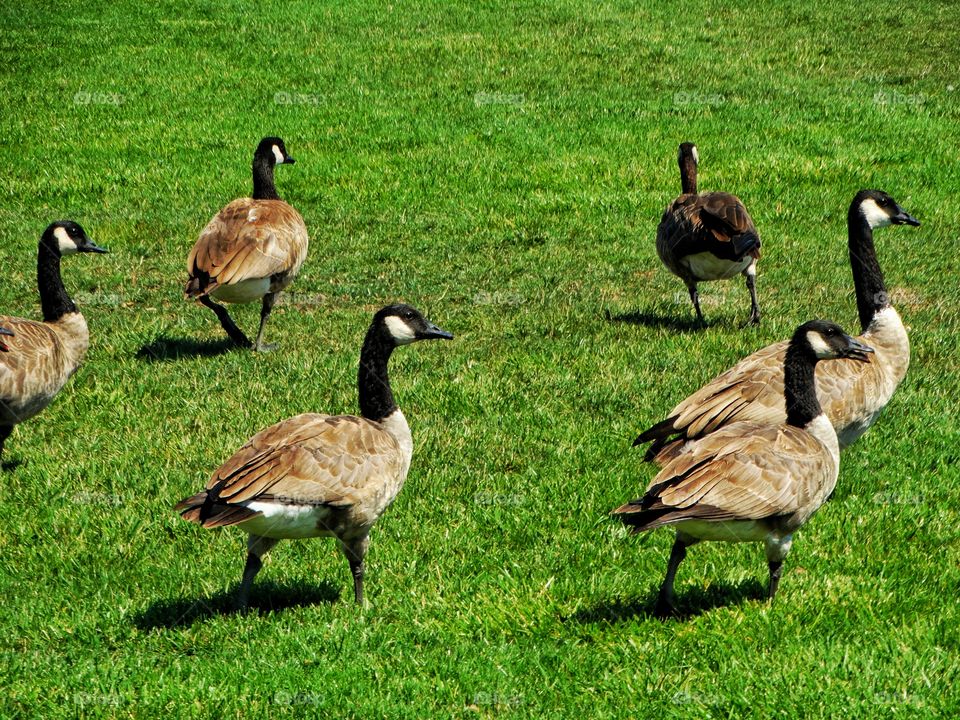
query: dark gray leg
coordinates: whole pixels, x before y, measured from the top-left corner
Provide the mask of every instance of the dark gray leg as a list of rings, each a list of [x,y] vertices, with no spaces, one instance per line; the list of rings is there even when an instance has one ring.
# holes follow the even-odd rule
[[[781,561],[768,561],[769,573],[768,593],[767,594],[768,600],[772,601],[774,598],[777,591],[781,575],[783,562]]]
[[[262,558],[279,540],[251,534],[248,538],[248,553],[242,579],[237,593],[236,604],[239,610],[244,611],[248,608],[249,594],[254,580],[262,566]]]
[[[705,319],[701,310],[699,300],[699,296],[696,284],[688,286],[689,295],[694,306],[699,323],[705,325]]]
[[[198,299],[203,305],[209,308],[215,313],[223,328],[234,343],[240,347],[252,349],[253,345],[247,337],[231,319],[227,310],[224,306],[220,305],[207,296],[202,296]]]
[[[263,298],[262,303],[260,324],[254,347],[255,350],[263,352],[274,350],[277,346],[274,344],[266,344],[262,342],[264,327],[269,316],[276,299],[277,293],[267,293]]]
[[[687,544],[678,532],[671,551],[666,576],[660,588],[654,612],[657,617],[665,618],[675,614],[675,608],[673,604],[673,589],[676,572],[680,564],[686,556]]]
[[[744,271],[746,278],[746,283],[751,299],[751,312],[748,320],[748,324],[759,324],[760,320],[760,312],[756,292],[756,267],[754,263]]]
[[[368,535],[362,538],[346,542],[341,541],[341,547],[348,561],[354,582],[355,601],[359,605],[364,606],[363,582],[364,572],[364,559],[369,543]]]
[[[5,440],[9,437],[13,429],[13,426],[0,426],[0,458],[2,458]]]

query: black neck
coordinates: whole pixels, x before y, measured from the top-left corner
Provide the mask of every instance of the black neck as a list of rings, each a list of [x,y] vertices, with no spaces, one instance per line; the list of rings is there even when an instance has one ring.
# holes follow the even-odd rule
[[[680,163],[681,186],[683,194],[697,194],[697,165],[692,155],[688,155],[681,156]]]
[[[817,397],[815,387],[815,367],[818,360],[809,345],[792,343],[788,346],[784,366],[784,391],[787,414],[787,423],[797,427],[804,427],[823,412]]]
[[[77,311],[76,307],[67,293],[62,281],[60,270],[60,254],[41,241],[38,252],[37,279],[44,321],[51,322],[59,320],[63,315]]]
[[[280,199],[275,187],[274,178],[274,164],[267,158],[257,155],[254,159],[252,167],[253,175],[253,198],[260,200],[276,200]]]
[[[393,343],[385,339],[382,334],[382,328],[378,325],[373,325],[368,332],[361,351],[358,376],[359,402],[362,416],[373,421],[382,421],[397,409],[392,393],[388,373],[388,362],[393,349]]]
[[[862,331],[866,330],[876,313],[890,305],[882,272],[878,262],[874,245],[872,229],[857,204],[851,206],[848,216],[848,245],[850,261],[855,287],[858,312]]]

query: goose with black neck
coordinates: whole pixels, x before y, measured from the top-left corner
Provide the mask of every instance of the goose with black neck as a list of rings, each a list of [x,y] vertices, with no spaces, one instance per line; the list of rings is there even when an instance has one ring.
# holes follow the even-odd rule
[[[889,402],[906,373],[910,358],[909,340],[901,318],[891,303],[874,245],[873,230],[889,225],[919,226],[919,222],[886,193],[878,190],[860,190],[851,202],[847,216],[848,251],[862,333],[857,338],[876,350],[868,363],[845,360],[829,363],[818,372],[816,385],[819,400],[838,435],[841,449],[850,446],[869,429]],[[779,341],[750,355],[674,407],[666,419],[646,430],[635,440],[634,445],[652,443],[646,454],[648,460],[655,459],[663,447],[674,439],[700,437],[733,422],[752,420],[776,424],[785,421],[786,411],[783,401],[783,361],[788,343]]]
[[[452,339],[452,335],[427,321],[418,311],[407,305],[388,305],[375,314],[362,344],[358,374],[360,416],[301,414],[260,431],[210,476],[205,490],[180,502],[176,507],[184,519],[208,528],[236,525],[248,533],[247,560],[237,597],[238,607],[247,607],[250,590],[266,553],[280,540],[335,536],[349,564],[354,581],[355,602],[363,604],[364,559],[372,526],[392,503],[405,482],[413,453],[412,435],[406,419],[395,402],[387,367],[394,348],[423,340]]]
[[[674,578],[688,547],[702,541],[764,542],[769,572],[767,596],[772,601],[777,591],[783,563],[791,547],[793,535],[824,503],[836,485],[839,468],[839,444],[835,430],[819,404],[815,387],[815,368],[820,361],[838,362],[838,357],[865,364],[874,350],[844,333],[838,325],[818,319],[799,326],[789,342],[783,362],[786,421],[778,425],[746,421],[735,422],[697,440],[675,440],[661,452],[662,469],[648,485],[645,495],[612,511],[615,516],[638,532],[672,524],[677,532],[664,580],[659,591],[655,612],[660,617],[675,613],[672,601]]]
[[[38,245],[37,280],[43,317],[42,322],[16,317],[0,316],[0,323],[11,333],[2,345],[6,352],[0,353],[0,456],[3,452],[4,444],[16,425],[29,419],[45,409],[82,363],[89,346],[89,332],[85,319],[67,292],[61,276],[61,258],[77,253],[107,253],[105,249],[93,243],[79,224],[66,220],[51,223],[42,234]]]
[[[252,163],[253,197],[234,200],[215,215],[201,233],[187,259],[188,280],[185,289],[185,298],[197,301],[214,312],[226,333],[237,346],[260,351],[273,350],[275,345],[264,343],[264,327],[279,294],[293,282],[306,258],[309,240],[303,218],[293,207],[279,198],[274,181],[274,166],[296,162],[287,152],[283,140],[277,137],[264,137],[256,149]],[[224,306],[216,300],[226,303],[261,302],[260,323],[256,339],[252,342],[235,323]]]

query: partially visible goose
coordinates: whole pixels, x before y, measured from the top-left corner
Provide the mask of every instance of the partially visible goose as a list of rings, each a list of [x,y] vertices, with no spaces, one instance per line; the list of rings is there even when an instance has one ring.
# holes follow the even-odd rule
[[[612,511],[636,532],[674,524],[677,532],[666,575],[658,596],[656,613],[661,616],[673,613],[672,598],[675,573],[688,547],[701,541],[764,541],[769,570],[768,599],[775,596],[784,560],[791,546],[793,533],[810,518],[834,490],[839,470],[839,446],[835,431],[819,405],[814,387],[816,363],[825,358],[847,358],[864,363],[872,349],[847,335],[834,323],[817,320],[800,325],[789,343],[784,361],[786,424],[773,425],[754,422],[736,422],[698,440],[676,442],[664,451],[664,466],[650,483],[644,496]]]
[[[308,235],[303,219],[294,208],[279,198],[274,183],[274,167],[278,164],[294,164],[294,159],[288,155],[283,141],[277,137],[265,137],[258,145],[253,158],[253,197],[234,200],[215,215],[201,233],[187,260],[188,280],[185,290],[186,299],[196,299],[215,313],[228,336],[239,346],[265,352],[276,347],[263,342],[264,326],[279,293],[295,279],[306,257],[308,246]],[[226,308],[214,300],[230,303],[248,303],[262,300],[261,318],[256,340],[252,343],[232,320]]]
[[[3,341],[2,336],[14,337],[14,333],[6,328],[0,327],[0,352],[7,352],[9,349]]]
[[[878,190],[860,190],[853,199],[848,211],[848,248],[862,333],[858,339],[877,350],[870,362],[842,361],[830,363],[817,372],[817,391],[819,400],[837,432],[841,449],[850,446],[874,423],[906,374],[910,357],[908,337],[900,316],[891,304],[873,242],[873,229],[893,224],[919,226],[919,222],[886,193]],[[757,351],[720,375],[675,407],[664,420],[642,433],[633,444],[653,443],[645,456],[650,461],[670,439],[700,437],[730,423],[747,420],[778,424],[785,421],[786,411],[783,401],[783,362],[788,342],[778,342]]]
[[[698,151],[693,143],[681,143],[678,153],[682,192],[666,209],[658,226],[656,243],[658,255],[666,267],[685,282],[700,324],[706,322],[700,307],[697,282],[730,278],[741,273],[745,276],[751,299],[750,323],[759,323],[760,314],[756,293],[756,264],[760,256],[761,242],[752,219],[741,201],[734,195],[722,192],[698,193],[697,184]]]
[[[247,561],[238,594],[238,605],[245,609],[253,581],[262,564],[262,556],[280,540],[330,536],[337,538],[353,574],[356,603],[363,603],[364,562],[370,529],[400,491],[409,469],[413,449],[412,438],[406,419],[394,401],[388,375],[388,360],[395,347],[422,340],[450,339],[454,336],[427,321],[416,309],[406,305],[390,305],[375,314],[361,349],[358,379],[360,416],[299,415],[261,431],[211,475],[206,490],[180,502],[176,507],[185,519],[208,528],[235,525],[249,533]]]
[[[74,221],[60,221],[49,224],[39,240],[37,268],[38,286],[44,322],[0,315],[0,323],[8,329],[10,340],[0,344],[11,351],[0,354],[0,456],[3,452],[4,443],[16,425],[34,416],[47,406],[81,364],[89,345],[89,335],[85,320],[67,293],[61,278],[60,267],[61,257],[79,252],[104,253],[108,251],[92,243],[82,228]]]

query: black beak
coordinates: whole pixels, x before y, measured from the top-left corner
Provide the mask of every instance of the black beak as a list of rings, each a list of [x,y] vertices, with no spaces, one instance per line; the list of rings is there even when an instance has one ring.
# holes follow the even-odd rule
[[[96,245],[88,239],[86,239],[82,244],[78,245],[78,252],[89,252],[102,254],[109,253],[108,249]]]
[[[283,164],[295,164],[295,159],[288,155],[284,158]]]
[[[920,226],[920,222],[898,205],[897,208],[897,214],[891,217],[892,224],[901,225]]]
[[[846,358],[855,359],[862,362],[869,362],[869,355],[875,352],[873,348],[851,337],[846,336],[847,346],[842,356]]]
[[[454,338],[453,334],[446,331],[431,323],[428,323],[427,329],[419,334],[419,339],[446,339],[450,340]]]

